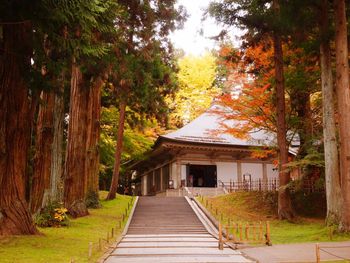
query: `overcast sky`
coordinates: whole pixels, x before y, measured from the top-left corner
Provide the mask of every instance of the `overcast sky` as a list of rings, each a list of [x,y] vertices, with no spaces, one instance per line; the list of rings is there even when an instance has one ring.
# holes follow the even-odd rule
[[[187,55],[188,54],[199,55],[204,53],[206,49],[211,50],[215,45],[215,41],[208,39],[208,37],[217,35],[220,31],[220,28],[215,23],[214,19],[209,19],[203,22],[201,21],[203,12],[203,9],[207,7],[210,1],[211,0],[178,0],[178,5],[183,5],[186,9],[189,16],[182,30],[175,31],[171,36],[171,37],[176,48],[183,49]],[[200,30],[203,29],[203,35],[200,35]]]
[[[204,9],[210,4],[210,0],[178,0],[178,5],[183,5],[186,9],[189,16],[182,30],[175,31],[171,36],[171,38],[173,41],[175,48],[182,49],[188,54],[199,55],[205,53],[206,50],[210,50],[214,48],[216,44],[214,40],[208,38],[219,34],[221,30],[221,26],[217,25],[214,19],[210,18],[203,22],[201,21]],[[233,33],[239,35],[239,30],[234,30]],[[201,28],[203,31],[203,35],[200,34]],[[232,36],[234,40],[235,36]]]

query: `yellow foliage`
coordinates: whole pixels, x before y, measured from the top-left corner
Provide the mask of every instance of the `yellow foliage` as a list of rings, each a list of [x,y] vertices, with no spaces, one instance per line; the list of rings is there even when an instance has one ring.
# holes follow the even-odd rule
[[[180,69],[178,74],[179,84],[179,89],[174,98],[169,96],[166,100],[169,106],[172,110],[172,113],[170,117],[172,121],[179,122],[182,124],[189,122],[201,114],[208,108],[215,97],[221,94],[221,90],[213,85],[215,79],[216,69],[216,58],[209,53],[199,56],[187,56],[179,60],[179,67]]]

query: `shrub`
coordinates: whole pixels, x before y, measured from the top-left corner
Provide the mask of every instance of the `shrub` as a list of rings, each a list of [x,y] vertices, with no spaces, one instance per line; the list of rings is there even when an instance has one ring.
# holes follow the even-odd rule
[[[67,209],[63,207],[60,203],[56,202],[50,202],[46,207],[42,208],[40,212],[36,215],[34,220],[36,224],[37,225],[41,227],[56,227],[67,226],[69,225],[69,221],[68,217],[66,213]]]
[[[85,203],[88,209],[89,208],[101,208],[101,204],[100,204],[98,192],[93,191],[89,191],[86,196]]]
[[[293,207],[297,213],[298,214],[303,216],[320,217],[325,217],[327,208],[326,205],[326,196],[324,192],[306,192],[301,190],[293,192],[292,195],[292,201]]]

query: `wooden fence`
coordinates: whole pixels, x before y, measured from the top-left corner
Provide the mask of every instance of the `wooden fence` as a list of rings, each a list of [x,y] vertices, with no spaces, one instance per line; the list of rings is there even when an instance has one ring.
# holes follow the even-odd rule
[[[219,186],[224,187],[228,192],[249,191],[278,191],[279,185],[279,179],[275,178],[270,179],[263,179],[251,180],[235,181],[231,180],[228,182],[219,182]],[[318,187],[314,181],[308,179],[304,179],[296,184],[292,183],[289,188],[292,192],[298,190],[296,189],[301,189],[306,192],[310,193],[311,192],[323,192],[325,191],[324,187]]]
[[[340,255],[339,251],[336,250],[339,249],[350,251],[350,247],[349,245],[337,246],[321,246],[321,245],[317,243],[316,246],[316,263],[321,263],[321,255],[320,251],[322,251],[327,254],[334,257],[342,262],[341,260],[348,262],[349,259],[350,261],[350,257],[348,255],[347,257],[343,256]]]
[[[270,232],[270,226],[268,221],[263,224],[262,222],[256,223],[235,223],[227,225],[223,225],[219,222],[219,235],[218,246],[220,250],[223,250],[223,244],[228,242],[237,243],[262,243],[267,245],[271,245]]]
[[[218,223],[219,245],[219,249],[223,249],[223,244],[229,242],[237,244],[242,243],[262,243],[267,245],[271,245],[270,228],[270,224],[268,221],[264,222],[244,222],[240,221],[238,222],[234,222],[231,217],[226,215],[220,211],[210,199],[199,196],[198,198],[207,211],[209,213],[216,219]]]
[[[228,182],[222,182],[222,186],[226,188],[229,192],[244,191],[275,191],[278,189],[279,185],[279,180],[274,178],[275,179],[262,180],[264,179],[251,180],[235,181],[231,180]]]

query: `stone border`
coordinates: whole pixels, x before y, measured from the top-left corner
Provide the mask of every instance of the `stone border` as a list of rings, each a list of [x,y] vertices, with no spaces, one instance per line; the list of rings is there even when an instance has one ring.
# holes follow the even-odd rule
[[[194,200],[194,198],[191,198],[186,196],[185,198],[188,203],[197,217],[201,222],[204,226],[208,232],[210,234],[217,239],[218,239],[218,233],[216,225],[212,223],[212,222],[208,217],[202,210]]]
[[[211,222],[216,228],[217,230],[219,227],[219,223],[211,214],[206,208],[206,207],[199,202],[196,198],[191,198],[197,205]],[[240,250],[242,248],[237,246],[239,245],[237,244],[234,245],[229,242],[224,244],[228,245],[231,248],[235,250],[239,249],[242,255],[248,259],[258,263],[260,262],[253,258]]]
[[[219,227],[219,223],[216,219],[216,218],[212,216],[210,212],[206,209],[206,207],[201,204],[196,198],[192,198],[192,199],[202,211],[211,222],[216,228],[217,230]]]

